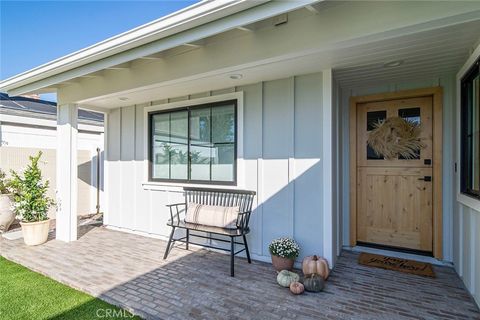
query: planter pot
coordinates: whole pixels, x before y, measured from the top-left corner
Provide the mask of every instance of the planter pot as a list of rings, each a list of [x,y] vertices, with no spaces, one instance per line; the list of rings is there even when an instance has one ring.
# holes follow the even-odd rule
[[[34,222],[21,222],[22,232],[25,244],[28,245],[33,246],[42,244],[46,242],[48,237],[50,223],[50,219],[44,221]]]
[[[290,259],[277,256],[273,255],[271,255],[272,263],[276,271],[281,272],[279,271],[286,270],[290,271],[293,269],[294,263],[294,259]]]
[[[15,219],[15,215],[12,209],[12,207],[13,195],[9,194],[0,194],[0,233],[6,232]]]

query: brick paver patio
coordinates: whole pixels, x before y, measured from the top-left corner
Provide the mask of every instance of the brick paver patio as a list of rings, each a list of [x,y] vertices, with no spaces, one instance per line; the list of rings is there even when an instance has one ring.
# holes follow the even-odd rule
[[[72,243],[63,243],[54,239],[39,247],[25,247],[21,240],[0,240],[0,254],[8,259],[15,261],[57,280],[127,309],[147,319],[404,319],[480,319],[480,313],[461,281],[451,268],[434,266],[438,278],[434,279],[357,265],[357,253],[343,252],[322,293],[294,296],[276,284],[276,275],[270,264],[255,261],[250,266],[242,257],[236,260],[236,278],[229,277],[229,256],[205,250],[195,249],[189,252],[176,247],[166,261],[162,259],[165,241],[90,226],[82,227],[80,240]]]

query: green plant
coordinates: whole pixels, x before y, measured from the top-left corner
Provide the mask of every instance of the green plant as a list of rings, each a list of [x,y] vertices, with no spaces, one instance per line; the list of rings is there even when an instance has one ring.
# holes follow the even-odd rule
[[[47,220],[48,218],[47,214],[50,207],[55,204],[53,199],[47,197],[47,193],[49,186],[49,181],[42,182],[42,174],[38,164],[42,154],[40,150],[37,155],[29,157],[30,163],[21,175],[12,170],[12,179],[10,183],[10,187],[13,192],[14,213],[24,222],[34,222]]]
[[[86,319],[91,320],[114,320],[141,320],[141,318],[132,315],[128,312],[92,296],[67,286],[45,276],[30,270],[20,265],[7,260],[0,256],[0,318],[3,320],[55,319],[68,320]],[[111,311],[111,317],[107,312],[105,316],[105,311]]]
[[[296,259],[300,252],[300,248],[294,239],[288,238],[280,238],[272,241],[269,245],[269,250],[271,254],[277,256],[289,259]]]
[[[9,194],[10,192],[9,188],[10,184],[10,180],[7,179],[6,176],[5,172],[0,169],[0,194]]]

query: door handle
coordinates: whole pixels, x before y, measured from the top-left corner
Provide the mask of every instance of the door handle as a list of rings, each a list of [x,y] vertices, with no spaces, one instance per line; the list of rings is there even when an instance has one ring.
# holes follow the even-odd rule
[[[417,179],[419,180],[426,181],[426,182],[430,182],[432,181],[432,177],[430,176],[425,176],[422,178]]]

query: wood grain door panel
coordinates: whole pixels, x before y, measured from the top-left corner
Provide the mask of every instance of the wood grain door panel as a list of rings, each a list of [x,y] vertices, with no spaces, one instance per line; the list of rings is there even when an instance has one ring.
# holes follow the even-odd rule
[[[433,179],[433,105],[432,96],[403,99],[399,99],[357,104],[357,120],[356,124],[357,142],[356,146],[357,156],[356,166],[357,200],[357,216],[356,227],[357,241],[390,246],[431,252],[433,248],[433,204],[432,181],[424,181],[424,176]],[[396,116],[401,116],[412,121],[421,122],[421,137],[426,148],[420,149],[417,159],[398,159],[387,160],[368,149],[367,141],[369,133],[373,128],[372,123]]]
[[[431,182],[420,180],[426,176],[431,176],[432,168],[395,168],[363,167],[358,169],[357,181],[359,186],[358,191],[358,206],[359,214],[357,220],[357,237],[358,241],[425,251],[432,251],[432,186]]]

